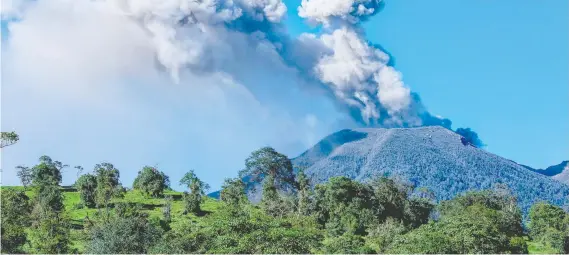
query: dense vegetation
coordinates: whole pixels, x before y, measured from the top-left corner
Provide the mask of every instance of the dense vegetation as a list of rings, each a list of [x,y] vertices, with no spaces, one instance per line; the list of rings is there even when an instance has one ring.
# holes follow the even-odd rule
[[[41,157],[39,163],[32,167],[19,166],[19,172],[25,187],[2,187],[2,253],[9,253],[235,253],[477,253],[527,253],[532,251],[558,253],[569,253],[569,214],[557,206],[539,202],[531,208],[527,222],[523,223],[521,211],[515,198],[505,185],[496,185],[487,190],[468,192],[437,204],[431,191],[385,177],[378,177],[363,183],[344,177],[334,177],[323,183],[313,186],[302,170],[295,174],[290,159],[271,148],[261,148],[248,158],[241,176],[251,176],[262,182],[262,198],[259,204],[253,204],[247,199],[242,178],[227,179],[222,187],[219,201],[204,196],[208,186],[191,170],[179,181],[189,189],[182,193],[169,190],[169,178],[155,167],[143,167],[129,191],[120,184],[120,172],[110,163],[97,164],[91,173],[81,175],[73,187],[60,187],[62,169],[67,166],[46,156]]]

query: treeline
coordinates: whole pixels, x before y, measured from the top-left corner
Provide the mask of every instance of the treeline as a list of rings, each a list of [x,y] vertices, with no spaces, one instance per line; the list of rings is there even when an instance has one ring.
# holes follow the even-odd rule
[[[220,193],[220,209],[207,213],[201,209],[208,186],[191,170],[179,182],[188,188],[180,198],[183,202],[183,214],[195,216],[173,218],[172,209],[173,196],[163,195],[171,183],[167,175],[153,167],[143,167],[134,181],[133,188],[150,197],[163,199],[162,216],[158,219],[149,217],[138,204],[112,202],[128,192],[119,182],[119,170],[109,163],[97,164],[92,173],[81,175],[75,184],[81,199],[81,206],[97,209],[97,213],[85,218],[81,231],[86,253],[118,254],[123,253],[280,253],[528,253],[527,239],[539,242],[561,253],[569,253],[569,215],[560,208],[546,203],[537,203],[531,208],[526,228],[514,197],[505,186],[497,185],[490,190],[469,192],[437,204],[432,193],[386,177],[378,177],[368,182],[362,183],[343,177],[335,177],[322,184],[313,185],[303,171],[295,172],[290,159],[268,147],[253,152],[245,162],[245,167],[238,178],[225,180]],[[63,194],[60,186],[62,163],[43,156],[35,167],[19,167],[18,174],[31,197],[22,191],[2,189],[2,253],[61,253],[78,252],[70,248],[70,232],[73,227],[63,205]],[[245,184],[241,179],[246,176],[262,182],[262,198],[259,204],[250,204],[245,192]]]

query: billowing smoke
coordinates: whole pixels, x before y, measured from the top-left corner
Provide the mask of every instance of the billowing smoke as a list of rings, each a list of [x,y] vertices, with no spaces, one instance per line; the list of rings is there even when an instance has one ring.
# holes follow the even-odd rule
[[[450,129],[451,121],[428,113],[418,95],[403,82],[402,75],[390,63],[390,56],[379,48],[369,43],[365,38],[361,24],[384,8],[381,0],[303,0],[298,9],[299,16],[311,24],[322,28],[320,34],[303,34],[297,38],[290,38],[281,22],[285,17],[287,6],[280,0],[97,0],[39,0],[35,1],[17,0],[2,0],[2,19],[16,25],[20,22],[40,17],[39,9],[90,20],[89,24],[112,29],[103,34],[92,33],[91,37],[115,35],[112,39],[126,38],[112,54],[129,54],[139,59],[133,63],[142,62],[142,54],[134,53],[134,49],[152,54],[156,66],[168,74],[175,83],[190,83],[193,76],[226,76],[253,91],[263,91],[263,81],[270,81],[272,77],[259,78],[265,73],[278,72],[288,77],[295,76],[289,83],[296,83],[307,91],[320,91],[332,98],[336,106],[347,113],[358,123],[365,126],[404,127],[440,125]],[[119,65],[109,62],[109,66],[131,71],[126,62]],[[78,63],[59,63],[75,68]],[[37,34],[35,39],[43,40]],[[90,33],[87,29],[80,33]],[[104,55],[97,57],[104,59]]]
[[[457,128],[456,133],[462,136],[465,142],[469,143],[477,147],[481,147],[485,146],[485,145],[479,137],[478,134],[469,128]]]

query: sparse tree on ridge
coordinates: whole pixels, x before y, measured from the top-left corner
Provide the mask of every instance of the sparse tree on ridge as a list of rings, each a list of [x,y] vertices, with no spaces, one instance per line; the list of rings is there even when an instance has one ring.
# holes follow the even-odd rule
[[[18,142],[19,140],[19,135],[14,132],[0,132],[0,148],[3,148],[14,144]]]
[[[184,185],[188,188],[190,192],[184,192],[183,199],[184,199],[185,207],[184,213],[200,213],[201,209],[200,205],[202,201],[204,196],[206,195],[206,191],[209,189],[209,185],[199,179],[192,169],[186,173],[180,181],[180,185]]]
[[[169,177],[154,167],[145,166],[138,174],[133,184],[133,188],[142,191],[146,195],[153,197],[159,197],[163,195],[164,190],[168,188],[170,183],[169,181]]]

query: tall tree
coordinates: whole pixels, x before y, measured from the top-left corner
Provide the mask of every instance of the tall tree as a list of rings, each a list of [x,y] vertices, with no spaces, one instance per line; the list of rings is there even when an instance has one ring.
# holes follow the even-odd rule
[[[17,175],[25,189],[32,183],[33,176],[31,168],[23,166],[17,166]]]
[[[291,190],[297,187],[293,170],[293,166],[289,158],[270,147],[264,147],[251,153],[251,155],[246,159],[245,164],[246,168],[240,171],[240,177],[243,178],[249,176],[251,181],[256,182],[260,182],[268,176],[270,176],[273,183],[268,183],[268,185],[273,185],[276,190]]]
[[[186,173],[180,181],[180,185],[186,185],[190,192],[184,192],[183,199],[184,197],[185,208],[184,213],[197,213],[201,212],[200,205],[204,195],[205,197],[205,192],[209,189],[209,185],[199,179],[192,169]]]
[[[95,199],[97,207],[99,210],[104,207],[106,212],[105,215],[105,219],[109,221],[110,214],[109,205],[112,198],[120,196],[123,192],[119,178],[120,176],[119,170],[115,168],[112,164],[108,163],[103,163],[95,165],[94,172],[96,176],[97,184],[96,195]]]
[[[311,197],[310,190],[311,192],[309,180],[303,170],[300,170],[297,175],[298,191],[298,213],[301,215],[309,215],[311,211]]]
[[[35,201],[35,205],[32,214],[32,225],[29,237],[31,246],[34,251],[38,253],[50,254],[59,253],[67,253],[69,248],[70,238],[69,239],[70,229],[69,222],[64,213],[63,196],[59,186],[53,185],[48,185],[44,186],[40,186]]]

